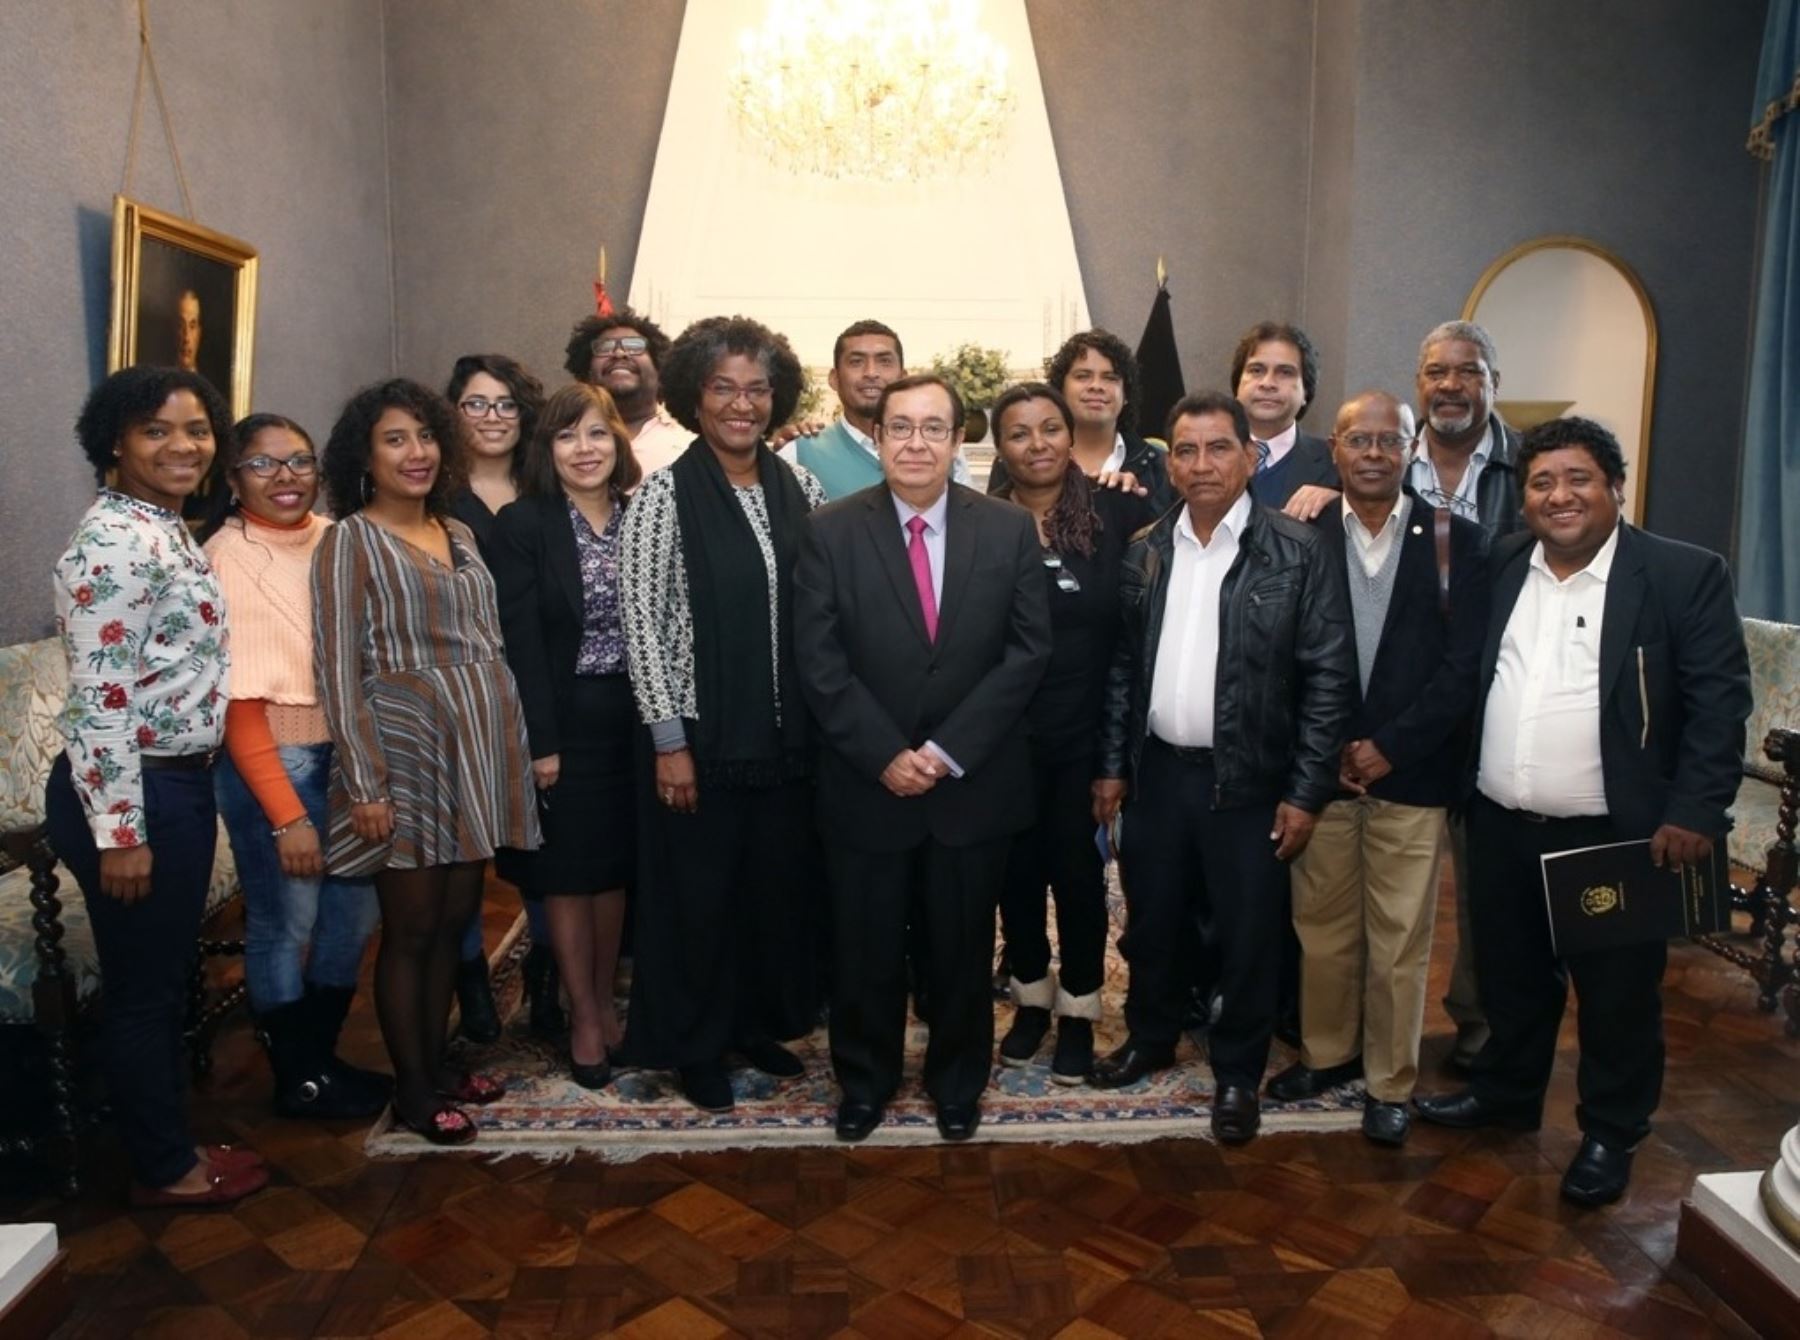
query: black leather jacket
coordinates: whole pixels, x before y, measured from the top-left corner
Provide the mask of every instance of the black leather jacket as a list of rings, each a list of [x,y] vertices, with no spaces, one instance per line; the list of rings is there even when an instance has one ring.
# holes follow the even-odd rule
[[[1318,530],[1261,506],[1254,507],[1236,558],[1223,580],[1214,723],[1215,809],[1281,800],[1316,814],[1336,795],[1340,753],[1357,683],[1355,644],[1344,585],[1334,574]],[[1179,508],[1137,536],[1123,559],[1120,584],[1120,632],[1107,682],[1101,728],[1100,775],[1134,781],[1143,748]]]

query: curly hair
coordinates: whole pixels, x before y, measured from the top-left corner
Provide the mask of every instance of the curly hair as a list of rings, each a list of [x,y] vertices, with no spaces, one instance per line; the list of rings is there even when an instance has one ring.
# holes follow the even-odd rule
[[[1316,394],[1319,366],[1316,348],[1302,329],[1290,323],[1263,321],[1254,326],[1242,336],[1235,349],[1230,374],[1230,387],[1235,394],[1242,378],[1244,368],[1258,346],[1266,342],[1277,341],[1292,344],[1299,353],[1304,400],[1296,416],[1296,420],[1303,419]]]
[[[501,382],[519,406],[519,436],[509,464],[509,473],[515,487],[522,486],[521,448],[531,438],[545,401],[543,383],[517,360],[502,354],[475,354],[458,357],[445,390],[445,397],[460,410],[463,391],[474,375],[483,373]]]
[[[428,512],[440,517],[447,515],[450,497],[464,484],[468,446],[462,416],[447,399],[415,380],[397,378],[365,386],[350,397],[334,424],[324,450],[321,473],[331,515],[341,521],[365,506],[364,487],[373,448],[373,430],[385,411],[396,408],[412,416],[434,435],[440,451],[439,470],[425,502]]]
[[[1051,548],[1061,553],[1076,553],[1091,558],[1095,548],[1095,536],[1104,528],[1093,501],[1094,486],[1071,455],[1060,494],[1045,518],[1045,527]],[[1074,429],[1073,416],[1065,398],[1053,387],[1043,382],[1027,382],[1010,387],[998,397],[990,411],[996,449],[1001,439],[1001,426],[1008,411],[1018,405],[1037,400],[1049,401],[1057,410],[1072,437]],[[994,496],[1011,500],[1016,482],[1010,474],[995,487]]]
[[[224,398],[200,373],[169,367],[135,366],[115,372],[90,391],[76,422],[74,434],[94,470],[97,484],[104,484],[109,470],[117,463],[115,453],[127,429],[153,418],[172,394],[185,389],[197,397],[210,423],[215,449],[212,463],[196,491],[196,497],[217,495],[235,452],[231,413]]]
[[[773,388],[770,425],[784,424],[793,414],[804,384],[804,370],[785,337],[749,317],[736,315],[705,318],[690,324],[672,343],[660,372],[663,403],[671,415],[689,432],[701,433],[698,414],[703,385],[724,357],[735,354],[751,357],[760,363]]]
[[[1454,320],[1441,323],[1433,328],[1421,342],[1418,363],[1420,369],[1424,368],[1431,347],[1435,344],[1448,341],[1462,341],[1474,345],[1479,351],[1490,372],[1498,372],[1497,349],[1489,333],[1479,324],[1463,320]]]
[[[1615,485],[1623,484],[1626,474],[1626,461],[1621,445],[1615,436],[1599,423],[1583,417],[1570,415],[1548,420],[1525,433],[1516,454],[1516,471],[1521,483],[1528,478],[1532,462],[1542,454],[1568,448],[1580,448],[1588,452],[1609,482]]]
[[[619,308],[610,316],[590,316],[582,319],[572,329],[566,346],[564,367],[570,376],[578,380],[586,380],[590,376],[593,343],[605,330],[629,327],[647,340],[647,352],[653,367],[660,372],[671,346],[669,338],[656,323],[628,307]]]
[[[278,429],[292,433],[304,444],[307,451],[317,454],[317,450],[310,436],[302,426],[291,418],[273,412],[256,412],[238,421],[232,429],[233,442],[225,472],[233,471],[254,443],[258,435],[267,430]],[[196,537],[202,544],[216,533],[230,516],[241,508],[241,503],[229,489],[221,489],[219,497],[200,520]]]
[[[1118,423],[1119,432],[1135,430],[1141,383],[1139,371],[1134,354],[1121,338],[1102,328],[1096,328],[1071,335],[1045,363],[1045,381],[1062,393],[1068,376],[1085,351],[1092,350],[1107,359],[1124,381],[1124,400]]]
[[[519,455],[525,458],[522,491],[529,495],[557,497],[564,493],[554,462],[555,436],[576,424],[591,410],[598,410],[607,423],[615,442],[616,458],[608,484],[616,498],[637,487],[643,472],[631,446],[631,434],[608,390],[583,382],[574,382],[559,389],[550,398],[537,421],[537,429],[528,442],[522,443]]]

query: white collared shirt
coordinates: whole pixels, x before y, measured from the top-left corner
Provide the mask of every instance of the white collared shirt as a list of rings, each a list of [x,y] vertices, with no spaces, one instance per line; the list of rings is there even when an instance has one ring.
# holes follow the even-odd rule
[[[1410,496],[1402,492],[1379,530],[1371,534],[1352,508],[1347,499],[1342,502],[1344,529],[1366,574],[1372,578],[1381,570],[1404,527],[1410,511]]]
[[[1266,469],[1274,467],[1291,451],[1297,442],[1298,429],[1297,422],[1289,425],[1286,430],[1267,439],[1253,437],[1254,441],[1261,443],[1268,449],[1258,469]]]
[[[1443,490],[1436,467],[1429,454],[1426,430],[1422,430],[1414,446],[1408,469],[1407,483],[1435,506],[1447,506],[1454,514],[1471,521],[1480,522],[1476,490],[1479,476],[1491,457],[1494,434],[1492,419],[1471,456],[1454,495]]]
[[[1123,469],[1127,453],[1126,441],[1121,431],[1115,434],[1115,443],[1113,449],[1101,469],[1101,474],[1116,473]]]
[[[1600,742],[1599,658],[1606,587],[1619,536],[1617,528],[1585,568],[1560,581],[1546,563],[1541,542],[1533,547],[1526,579],[1504,631],[1485,710],[1478,774],[1479,791],[1498,804],[1558,818],[1607,814]]]
[[[1238,555],[1240,539],[1251,517],[1253,503],[1246,489],[1215,528],[1210,543],[1202,544],[1194,530],[1189,509],[1183,508],[1175,527],[1169,584],[1151,684],[1148,724],[1151,732],[1166,743],[1184,747],[1211,748],[1214,742],[1214,718],[1221,621],[1221,588],[1225,576]]]

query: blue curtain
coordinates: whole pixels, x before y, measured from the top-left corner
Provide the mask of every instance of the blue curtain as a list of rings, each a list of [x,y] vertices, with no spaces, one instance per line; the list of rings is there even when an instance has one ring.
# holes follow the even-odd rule
[[[1770,0],[1757,86],[1749,150],[1772,160],[1754,324],[1740,515],[1738,565],[1740,606],[1745,614],[1800,624],[1800,0]]]

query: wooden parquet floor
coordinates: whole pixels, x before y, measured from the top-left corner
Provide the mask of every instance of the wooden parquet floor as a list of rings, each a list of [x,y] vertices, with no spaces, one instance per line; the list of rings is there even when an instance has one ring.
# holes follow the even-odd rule
[[[188,1340],[372,1335],[437,1340],[471,1337],[951,1336],[1419,1336],[1652,1337],[1747,1333],[1733,1315],[1673,1261],[1678,1205],[1697,1172],[1765,1165],[1800,1108],[1800,1046],[1755,1009],[1749,980],[1702,950],[1677,950],[1666,983],[1670,1059],[1664,1102],[1626,1201],[1603,1212],[1580,1212],[1558,1201],[1558,1175],[1575,1150],[1572,1040],[1567,1029],[1542,1133],[1455,1133],[1418,1125],[1405,1151],[1378,1151],[1356,1134],[1273,1136],[1231,1152],[1199,1139],[1118,1148],[997,1146],[722,1153],[608,1166],[585,1157],[554,1165],[459,1156],[374,1164],[361,1156],[361,1126],[276,1121],[264,1110],[265,1065],[242,1021],[221,1038],[215,1075],[193,1100],[201,1135],[252,1144],[276,1170],[271,1188],[227,1213],[128,1212],[119,1205],[123,1171],[109,1140],[96,1141],[87,1193],[77,1202],[0,1200],[0,1217],[55,1219],[68,1246],[77,1307],[59,1337],[165,1336]],[[347,1051],[370,1064],[382,1056],[366,997],[359,997]],[[1427,1087],[1440,1087],[1449,1026],[1434,1004],[1427,1020]],[[495,936],[517,906],[496,888],[486,911]],[[1431,999],[1439,996],[1449,954],[1440,933]],[[1454,927],[1447,897],[1438,926]]]

